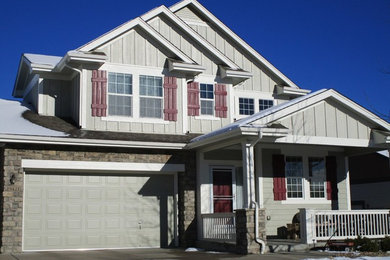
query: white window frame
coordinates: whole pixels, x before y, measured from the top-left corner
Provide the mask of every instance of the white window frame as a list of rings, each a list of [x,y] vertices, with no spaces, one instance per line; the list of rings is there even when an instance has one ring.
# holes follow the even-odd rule
[[[257,103],[259,111],[262,111],[272,107],[275,106],[274,101],[275,103],[274,99],[259,98]],[[272,106],[269,107],[265,109],[261,110],[260,109],[260,101],[272,101]]]
[[[239,106],[239,98],[249,98],[254,99],[254,114],[259,112],[259,100],[261,99],[268,100],[272,100],[275,107],[276,104],[277,106],[277,100],[274,98],[272,93],[263,92],[255,91],[249,91],[233,89],[234,103],[234,117],[236,120],[244,118],[250,116],[248,115],[240,115]]]
[[[215,117],[215,84],[213,83],[209,83],[199,82],[199,106],[200,108],[199,115],[203,117]],[[201,85],[211,85],[212,87],[212,91],[213,97],[212,99],[208,98],[202,98],[201,95]],[[202,114],[202,101],[212,102],[212,114]]]
[[[143,75],[138,75],[139,87],[139,103],[141,99],[141,98],[156,99],[160,99],[161,101],[161,117],[142,117],[141,114],[140,109],[141,111],[140,103],[139,106],[139,118],[143,118],[141,119],[147,118],[158,119],[162,119],[164,116],[164,78],[159,76]],[[157,78],[157,77],[161,78],[161,84],[162,94],[161,96],[157,96],[141,95],[140,93],[141,87],[140,85],[141,77],[150,77]]]
[[[325,193],[325,197],[321,198],[310,198],[310,187],[309,164],[309,158],[325,158],[328,153],[319,151],[317,152],[313,151],[307,152],[293,152],[290,150],[287,152],[282,150],[282,154],[284,154],[285,158],[289,156],[296,157],[301,157],[303,165],[303,179],[302,183],[303,197],[301,198],[288,198],[286,192],[286,200],[282,200],[280,204],[331,204],[331,200],[327,200],[326,189],[326,176],[324,181]],[[286,189],[287,187],[287,178],[286,181]],[[324,173],[326,174],[326,168]]]
[[[131,99],[130,116],[122,116],[125,117],[133,117],[133,112],[134,108],[133,105],[134,101],[133,92],[133,75],[128,73],[112,72],[108,72],[107,75],[107,103],[106,101],[107,107],[107,115],[110,116],[121,116],[119,115],[110,115],[109,102],[109,96],[117,96],[130,97]],[[109,74],[116,74],[130,75],[131,77],[131,94],[129,94],[113,93],[109,92]]]
[[[239,107],[238,108],[238,114],[241,116],[249,116],[255,113],[255,100],[254,98],[244,97],[239,97],[238,100]],[[245,100],[243,99],[250,101],[248,100],[252,100],[253,112],[252,114],[242,114],[240,113],[241,107],[240,109],[241,102],[240,104],[240,99],[241,99]]]
[[[168,124],[171,122],[164,120],[164,115],[162,115],[162,118],[158,118],[140,117],[140,108],[139,81],[140,75],[162,77],[163,82],[164,80],[164,76],[162,68],[155,67],[137,66],[134,65],[122,64],[106,63],[99,69],[108,71],[106,73],[112,72],[130,74],[132,75],[132,83],[133,81],[132,89],[133,105],[132,117],[122,116],[112,116],[108,115],[108,113],[106,117],[101,117],[101,120],[106,121],[126,122],[151,123]],[[163,86],[162,105],[162,109],[164,109],[164,88]],[[107,92],[107,105],[108,103],[108,90]]]

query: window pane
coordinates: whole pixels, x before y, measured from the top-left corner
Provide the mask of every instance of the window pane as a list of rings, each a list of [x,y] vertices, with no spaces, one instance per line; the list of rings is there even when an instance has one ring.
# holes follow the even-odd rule
[[[131,96],[127,96],[109,95],[108,98],[108,115],[125,116],[132,116],[132,98]]]
[[[110,72],[108,76],[108,93],[127,94],[132,94],[132,74],[114,73]]]
[[[287,155],[286,159],[285,170],[286,175],[287,191],[287,197],[290,198],[302,198],[303,196],[303,187],[302,183],[303,173],[303,167],[302,158],[300,157],[288,157]]]
[[[147,98],[141,97],[140,100],[140,117],[160,118],[162,118],[162,99],[158,98]]]
[[[273,100],[268,100],[260,99],[259,102],[259,111],[261,111],[269,108],[273,106]]]
[[[326,175],[325,162],[324,158],[309,158],[309,166],[310,188],[310,197],[313,198],[325,198],[325,185]]]
[[[212,101],[205,100],[201,100],[201,114],[204,115],[213,115],[214,107],[214,102]]]
[[[162,77],[148,76],[141,75],[140,78],[140,95],[145,96],[150,96],[161,97],[163,96]]]
[[[254,112],[254,100],[250,98],[239,98],[239,114],[242,115],[252,115]]]

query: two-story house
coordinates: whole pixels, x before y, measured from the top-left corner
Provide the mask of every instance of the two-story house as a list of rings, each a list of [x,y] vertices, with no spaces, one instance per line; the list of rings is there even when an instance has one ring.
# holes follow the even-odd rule
[[[205,223],[215,216],[227,216],[234,224],[235,210],[259,207],[264,213],[263,236],[276,237],[279,229],[289,224],[301,208],[351,210],[348,155],[390,148],[390,124],[334,90],[321,90],[313,93],[300,88],[195,0],[184,0],[170,7],[161,6],[116,28],[61,57],[36,54],[22,54],[12,96],[23,99],[25,108],[14,102],[1,102],[6,112],[18,111],[16,118],[10,120],[11,130],[0,130],[0,146],[2,182],[1,252],[12,252],[44,250],[187,246],[210,235]],[[31,126],[31,132],[22,129],[27,125]]]

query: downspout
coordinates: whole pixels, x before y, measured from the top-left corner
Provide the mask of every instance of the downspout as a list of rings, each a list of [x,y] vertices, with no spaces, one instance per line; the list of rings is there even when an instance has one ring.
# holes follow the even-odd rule
[[[254,218],[255,226],[255,242],[261,245],[260,253],[263,254],[264,254],[266,245],[265,241],[259,238],[259,234],[258,225],[259,225],[258,220],[259,219],[258,216],[259,212],[258,208],[258,204],[256,201],[252,200],[250,203],[251,208],[254,203],[255,209],[255,214]],[[254,147],[262,138],[261,128],[259,131],[258,137],[255,141],[250,144],[250,147]],[[251,162],[249,162],[254,164],[254,160],[252,163],[253,158],[250,158]],[[250,174],[252,175],[250,176],[254,176],[254,172]],[[249,168],[252,169],[252,167]]]
[[[83,124],[82,119],[83,121],[82,112],[82,99],[83,101],[82,94],[82,90],[81,92],[83,82],[82,71],[83,70],[77,69],[68,65],[65,65],[65,67],[69,68],[69,69],[74,71],[78,73],[79,75],[79,112],[78,110],[79,116],[79,126],[81,129]]]

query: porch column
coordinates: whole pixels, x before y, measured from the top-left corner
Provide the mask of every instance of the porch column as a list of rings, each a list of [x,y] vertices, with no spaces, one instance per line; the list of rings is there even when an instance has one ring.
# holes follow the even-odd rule
[[[345,156],[345,177],[346,193],[346,197],[347,203],[346,201],[347,206],[347,210],[351,210],[351,203],[350,186],[350,179],[349,162],[349,157],[347,156]]]
[[[242,144],[242,151],[243,173],[243,188],[244,192],[243,197],[243,208],[250,208],[250,205],[251,201],[255,201],[255,195],[254,162],[254,149],[253,144],[244,142]]]

